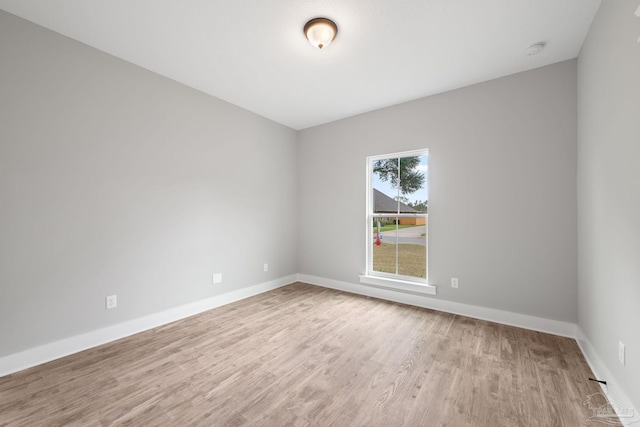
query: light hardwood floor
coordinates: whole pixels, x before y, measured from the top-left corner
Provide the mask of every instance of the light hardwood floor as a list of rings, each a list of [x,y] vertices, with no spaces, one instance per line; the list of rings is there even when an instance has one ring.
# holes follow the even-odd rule
[[[0,378],[0,426],[115,425],[162,426],[452,426],[584,426],[591,413],[583,404],[589,394],[600,392],[598,385],[587,380],[592,374],[574,340],[298,283],[5,377]]]

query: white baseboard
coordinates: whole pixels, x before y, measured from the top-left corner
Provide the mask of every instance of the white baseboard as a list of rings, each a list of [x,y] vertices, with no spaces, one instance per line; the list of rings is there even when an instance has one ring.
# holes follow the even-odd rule
[[[428,296],[414,294],[379,288],[307,275],[298,274],[298,281],[320,286],[412,305],[489,321],[572,338],[576,339],[576,324],[572,323],[542,318],[506,311],[444,300]]]
[[[416,295],[302,274],[292,275],[223,294],[136,319],[43,345],[0,358],[0,377],[51,361],[66,356],[160,326],[221,306],[260,294],[298,281],[329,288],[461,315],[576,339],[579,346],[596,378],[608,380],[608,386],[602,385],[603,392],[609,400],[639,414],[633,407],[623,390],[616,386],[615,380],[581,329],[575,324],[493,309],[437,299],[429,296]]]
[[[629,425],[634,423],[640,421],[640,413],[636,410],[624,391],[617,384],[614,377],[598,355],[595,349],[579,325],[577,328],[577,336],[576,340],[584,356],[596,379],[607,381],[606,385],[600,384],[604,394],[607,398],[609,402],[614,403],[611,407],[618,410],[617,412],[621,422],[625,425]],[[624,414],[620,413],[620,409],[626,409],[628,413]],[[629,411],[636,418],[629,418]]]
[[[154,328],[218,307],[269,291],[292,283],[297,280],[297,275],[291,275],[282,278],[233,291],[150,315],[57,341],[9,355],[0,358],[0,377],[51,361],[72,354]]]

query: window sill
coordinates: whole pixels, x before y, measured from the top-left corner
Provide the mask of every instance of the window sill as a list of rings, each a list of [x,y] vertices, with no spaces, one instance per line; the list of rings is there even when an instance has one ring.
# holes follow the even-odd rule
[[[386,278],[382,277],[366,275],[360,275],[360,283],[362,283],[384,288],[414,293],[430,295],[436,295],[436,286],[403,280]]]

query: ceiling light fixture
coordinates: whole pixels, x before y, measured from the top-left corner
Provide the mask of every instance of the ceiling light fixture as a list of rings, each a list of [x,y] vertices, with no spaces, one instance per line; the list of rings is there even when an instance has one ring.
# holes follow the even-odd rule
[[[546,43],[542,42],[531,45],[523,52],[527,55],[531,56],[536,55],[542,51],[545,47]]]
[[[304,33],[306,37],[313,46],[322,49],[330,44],[335,39],[338,29],[334,22],[326,18],[314,18],[307,22],[304,27]]]

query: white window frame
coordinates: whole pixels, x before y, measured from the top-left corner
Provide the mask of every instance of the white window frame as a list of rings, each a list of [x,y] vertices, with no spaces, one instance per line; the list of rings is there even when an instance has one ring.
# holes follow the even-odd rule
[[[366,213],[365,217],[366,229],[366,273],[359,276],[361,283],[389,289],[421,294],[436,295],[436,287],[428,283],[428,268],[427,268],[427,278],[422,278],[388,273],[373,271],[373,220],[377,217],[394,217],[398,218],[409,217],[416,217],[416,214],[377,214],[373,213],[373,163],[378,160],[416,156],[428,155],[428,149],[417,150],[370,156],[366,160]],[[425,261],[428,265],[428,237],[425,252],[426,250],[426,259]],[[427,227],[429,227],[428,214],[420,215],[426,218]]]

